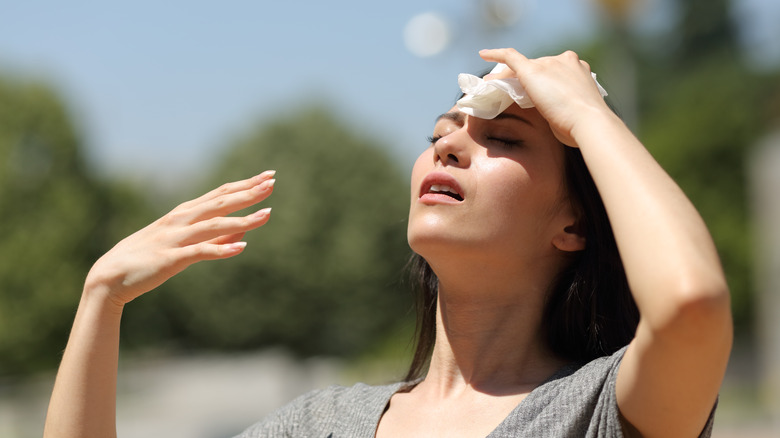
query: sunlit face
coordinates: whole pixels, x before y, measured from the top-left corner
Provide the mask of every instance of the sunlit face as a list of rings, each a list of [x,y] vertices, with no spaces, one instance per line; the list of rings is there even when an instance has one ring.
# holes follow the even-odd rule
[[[556,250],[552,243],[554,235],[574,222],[572,210],[566,199],[563,179],[564,159],[563,147],[554,137],[547,123],[535,109],[524,109],[513,105],[495,119],[488,120],[467,116],[454,108],[437,119],[430,146],[418,158],[413,169],[411,181],[411,203],[407,238],[412,249],[430,262],[440,257],[478,255],[497,262],[514,264],[554,254]]]

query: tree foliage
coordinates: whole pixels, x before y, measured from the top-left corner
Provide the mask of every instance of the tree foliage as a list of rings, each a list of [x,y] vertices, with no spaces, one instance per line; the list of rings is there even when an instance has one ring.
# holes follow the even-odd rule
[[[278,171],[275,192],[263,205],[274,207],[270,223],[246,236],[249,246],[240,257],[197,265],[132,304],[124,316],[123,345],[231,349],[282,345],[303,355],[359,353],[408,320],[409,298],[402,271],[409,252],[405,238],[409,190],[403,174],[375,140],[357,135],[351,125],[336,118],[326,108],[314,106],[260,125],[244,137],[225,145],[225,153],[213,169],[206,169],[206,183],[177,198],[179,202],[227,181],[242,179],[272,167]],[[0,375],[54,366],[65,343],[85,276],[92,262],[116,242],[165,211],[150,212],[151,196],[119,181],[95,179],[85,164],[83,146],[63,102],[51,88],[39,83],[0,77]],[[755,73],[740,58],[728,1],[681,0],[679,26],[669,35],[630,40],[631,32],[618,32],[619,41],[637,67],[639,137],[698,207],[716,240],[731,288],[738,331],[749,332],[752,313],[752,254],[746,178],[746,156],[750,149],[780,118],[780,75],[776,72]],[[608,57],[616,42],[608,37],[581,52],[609,89]],[[664,50],[657,50],[653,41],[664,41]]]
[[[140,338],[148,320],[167,320],[169,334],[183,345],[201,348],[244,349],[272,345],[282,345],[302,355],[321,354],[349,355],[361,352],[403,320],[410,305],[410,297],[401,283],[405,261],[409,253],[405,233],[409,191],[398,167],[374,141],[359,137],[325,109],[314,107],[263,125],[245,138],[226,148],[226,154],[209,179],[208,187],[248,177],[267,169],[277,169],[275,192],[261,207],[271,206],[273,210],[270,223],[247,235],[248,246],[244,253],[234,259],[197,265],[169,283],[166,290],[149,299],[144,312],[128,312],[126,322],[137,326],[126,331]]]
[[[678,43],[676,53],[676,63],[683,65],[695,64],[700,61],[710,59],[714,56],[724,56],[732,58],[739,55],[738,26],[731,18],[732,0],[679,0],[681,18],[675,31]]]
[[[408,188],[398,167],[373,140],[360,137],[322,108],[312,108],[266,124],[228,147],[220,165],[215,166],[206,182],[178,200],[195,196],[223,182],[244,178],[272,167],[278,170],[276,191],[264,205],[275,207],[269,224],[247,236],[250,246],[239,258],[197,265],[156,291],[130,304],[123,323],[123,345],[131,347],[178,347],[236,349],[281,345],[301,354],[356,354],[405,322],[410,299],[402,285],[403,269],[409,251],[405,239]],[[56,365],[65,343],[86,274],[94,261],[120,239],[148,223],[164,211],[151,211],[152,193],[114,181],[99,180],[91,175],[83,157],[84,149],[64,104],[52,89],[39,83],[2,79],[0,87],[0,260],[0,375],[24,373]]]
[[[92,262],[108,247],[108,243],[124,230],[113,214],[142,203],[132,190],[97,183],[88,173],[83,158],[82,145],[64,104],[52,89],[41,83],[0,78],[0,210],[0,374],[27,372],[56,364],[67,337],[84,278]]]
[[[732,293],[732,304],[738,332],[744,334],[752,331],[753,282],[751,224],[747,176],[747,158],[751,148],[780,121],[778,103],[780,99],[780,76],[777,72],[758,73],[748,68],[738,49],[737,26],[732,19],[729,1],[681,0],[679,25],[670,34],[619,42],[628,47],[631,58],[627,61],[635,63],[637,75],[639,126],[637,134],[649,150],[692,200],[708,225],[718,248]],[[609,67],[603,62],[616,42],[604,38],[585,52],[595,71]],[[611,74],[620,75],[622,69],[616,68]],[[654,41],[664,41],[663,50]]]

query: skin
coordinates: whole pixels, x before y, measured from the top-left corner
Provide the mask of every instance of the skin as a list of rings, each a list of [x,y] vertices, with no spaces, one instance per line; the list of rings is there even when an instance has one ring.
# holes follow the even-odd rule
[[[644,437],[697,437],[713,407],[733,342],[728,288],[714,246],[702,220],[687,198],[619,119],[607,107],[591,79],[589,67],[572,52],[531,61],[511,48],[479,52],[485,60],[507,64],[511,70],[500,76],[516,76],[549,126],[549,133],[568,146],[580,148],[607,209],[633,295],[641,312],[640,324],[619,368],[616,388],[619,408],[626,421]],[[467,247],[458,239],[446,239],[446,230],[440,230],[437,242],[417,236],[418,231],[437,222],[450,225],[449,218],[461,215],[456,209],[469,207],[465,203],[419,214],[413,204],[409,230],[410,242],[429,262],[440,279],[437,337],[429,373],[411,392],[395,395],[378,428],[377,436],[486,436],[528,392],[559,366],[544,348],[539,335],[540,294],[547,283],[526,268],[510,285],[506,275],[498,275],[484,264],[471,269],[459,261]],[[564,219],[538,236],[543,241],[513,241],[517,245],[533,245],[561,250],[559,259],[579,241],[567,231]],[[470,120],[448,134],[453,142],[457,139],[462,153],[491,158],[484,136],[475,135]],[[438,140],[433,146],[434,165],[445,167],[453,162],[441,160],[455,149],[444,150]],[[542,249],[538,263],[549,266],[547,273],[561,263]],[[485,251],[502,251],[506,248],[485,239]],[[493,233],[509,236],[515,232],[511,227]],[[525,202],[528,193],[517,191],[517,202]],[[536,262],[517,260],[522,269]],[[533,175],[532,164],[526,162],[527,175]],[[478,174],[487,166],[467,169]],[[498,215],[514,206],[501,206]],[[488,406],[501,410],[497,415]],[[544,186],[528,189],[544,191]],[[495,306],[484,303],[499,300]]]
[[[616,388],[619,407],[625,419],[645,437],[697,436],[713,407],[733,341],[728,290],[712,240],[694,207],[619,119],[608,109],[590,77],[589,67],[572,52],[531,61],[511,48],[479,52],[486,61],[505,63],[512,69],[501,74],[517,76],[536,107],[529,111],[510,106],[505,117],[494,121],[446,116],[438,120],[433,137],[440,137],[417,161],[413,173],[408,239],[412,248],[426,258],[440,279],[436,340],[429,375],[409,392],[395,395],[380,422],[376,436],[485,436],[537,385],[564,364],[547,349],[540,334],[543,295],[554,275],[566,264],[567,255],[588,244],[575,231],[577,218],[567,201],[562,182],[562,147],[555,140],[580,149],[607,208],[632,292],[641,313],[640,324],[620,366]],[[269,209],[239,219],[227,215],[266,199],[274,188],[272,171],[228,185],[180,206],[161,219],[121,242],[91,269],[51,398],[44,437],[115,436],[115,395],[120,316],[126,304],[197,261],[237,256],[243,249],[240,236],[268,221]],[[458,186],[464,200],[456,201],[441,195],[420,195],[420,189],[432,176]]]
[[[199,261],[227,258],[240,254],[246,245],[240,241],[245,232],[261,226],[270,218],[270,209],[262,209],[246,217],[226,217],[226,215],[263,201],[271,194],[274,185],[273,170],[246,180],[227,184],[194,200],[182,204],[157,221],[123,240],[97,261],[88,274],[73,326],[56,379],[47,415],[44,431],[44,437],[116,437],[116,389],[119,347],[119,330],[121,315],[126,304],[141,295],[153,289],[188,266]]]
[[[545,293],[553,276],[566,264],[566,253],[584,248],[584,238],[566,230],[578,220],[565,196],[563,180],[563,149],[538,111],[512,105],[501,117],[491,120],[468,117],[454,109],[438,119],[434,132],[435,141],[417,160],[412,173],[412,194],[408,232],[411,247],[427,259],[440,279],[437,337],[430,369],[426,379],[409,392],[394,395],[376,436],[487,436],[529,392],[564,364],[549,351],[540,332]],[[436,202],[419,196],[427,175],[451,174],[463,192],[463,202]]]

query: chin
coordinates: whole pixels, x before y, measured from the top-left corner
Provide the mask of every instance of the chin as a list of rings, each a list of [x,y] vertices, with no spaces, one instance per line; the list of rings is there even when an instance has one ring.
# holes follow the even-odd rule
[[[459,253],[461,250],[474,250],[474,244],[467,239],[462,233],[454,232],[450,230],[434,229],[421,230],[418,228],[409,228],[407,235],[408,244],[412,250],[427,260],[440,257]]]

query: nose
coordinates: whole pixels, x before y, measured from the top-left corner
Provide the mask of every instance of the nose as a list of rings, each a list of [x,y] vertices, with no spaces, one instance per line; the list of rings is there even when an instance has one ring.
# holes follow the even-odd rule
[[[462,127],[437,140],[433,147],[434,151],[433,158],[435,163],[439,162],[443,165],[447,166],[468,167],[470,160],[470,142],[473,142],[465,127]]]

